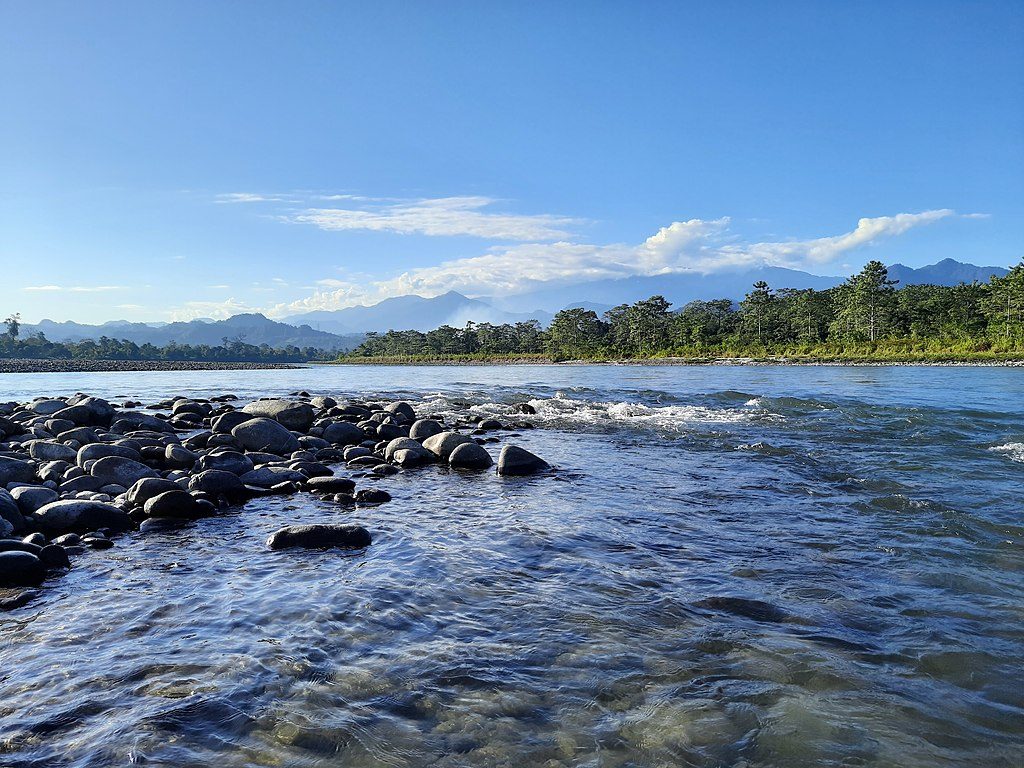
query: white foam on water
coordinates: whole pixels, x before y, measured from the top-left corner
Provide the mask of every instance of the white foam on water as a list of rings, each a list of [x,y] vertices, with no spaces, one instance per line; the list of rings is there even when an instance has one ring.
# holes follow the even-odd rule
[[[1003,454],[1012,461],[1024,463],[1024,443],[1008,443],[1002,445],[990,447],[989,450]]]
[[[486,402],[469,407],[470,412],[486,416],[522,418],[541,425],[577,424],[583,426],[596,426],[618,424],[670,430],[707,424],[723,424],[747,422],[757,419],[782,419],[766,412],[748,407],[736,408],[716,408],[699,405],[676,405],[654,406],[625,401],[607,402],[568,398],[559,393],[555,397],[533,399],[527,402],[536,410],[535,414],[523,415],[515,411],[515,406],[506,403]],[[445,398],[429,399],[425,404],[428,409],[445,410]]]

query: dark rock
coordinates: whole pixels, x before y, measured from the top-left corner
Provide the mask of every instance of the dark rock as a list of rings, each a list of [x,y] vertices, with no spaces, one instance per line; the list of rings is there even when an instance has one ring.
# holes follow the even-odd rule
[[[182,489],[177,489],[164,492],[152,497],[145,502],[144,509],[146,517],[160,517],[189,518],[196,517],[196,502],[192,495]]]
[[[416,415],[415,411],[409,403],[405,402],[396,402],[390,404],[385,407],[386,411],[400,417],[406,422],[410,422],[416,420]]]
[[[430,419],[421,419],[414,422],[410,428],[409,437],[421,441],[427,438],[445,431],[444,426],[436,420]]]
[[[388,492],[375,488],[366,488],[358,491],[355,495],[356,502],[363,504],[379,504],[391,501],[392,497]]]
[[[91,443],[79,449],[75,460],[78,465],[84,467],[86,462],[108,457],[119,457],[138,461],[142,458],[138,450],[122,445],[98,443]]]
[[[284,467],[265,466],[240,476],[243,484],[264,488],[268,488],[284,482],[304,482],[307,477],[300,472]]]
[[[226,471],[239,476],[254,470],[254,463],[252,458],[236,451],[219,451],[207,454],[199,458],[197,466],[197,471],[203,471],[211,469]]]
[[[18,508],[22,514],[32,513],[46,504],[56,501],[58,497],[57,492],[49,488],[41,486],[22,486],[12,490],[10,494],[17,503]],[[0,515],[7,517],[2,511],[3,503],[2,494],[0,494]]]
[[[174,429],[170,424],[154,416],[139,412],[125,412],[121,411],[112,421],[110,430],[119,435],[142,430],[164,433],[173,433]]]
[[[353,491],[355,487],[355,482],[348,478],[331,476],[331,477],[322,476],[310,478],[306,484],[308,490],[319,493],[347,493]]]
[[[3,526],[0,522],[0,527],[9,527],[11,532],[20,531],[25,528],[25,521],[21,507],[17,501],[17,497],[10,493],[4,489],[0,488],[0,521],[6,522],[7,526]],[[19,491],[16,487],[14,490]],[[36,511],[33,509],[28,511]]]
[[[240,411],[229,411],[213,419],[211,427],[214,433],[223,434],[230,434],[232,429],[236,426],[252,419],[256,418],[254,415]]]
[[[194,466],[199,457],[195,452],[179,444],[172,444],[167,446],[164,451],[164,463],[170,468],[190,469]]]
[[[298,450],[300,446],[296,437],[277,421],[265,418],[256,418],[238,425],[232,429],[232,436],[239,441],[246,450],[253,451],[264,451],[280,455],[286,455]]]
[[[548,463],[525,449],[511,445],[505,445],[502,449],[498,459],[497,474],[505,476],[520,476],[533,474],[551,468]]]
[[[514,412],[532,415],[536,414],[537,412],[535,407],[529,403],[517,403],[513,408]]]
[[[160,494],[181,489],[181,486],[169,479],[159,478],[143,478],[132,485],[129,489],[127,495],[127,501],[134,506],[142,506],[150,499]]]
[[[0,587],[35,586],[39,584],[45,579],[46,569],[42,561],[34,554],[23,551],[0,552]]]
[[[190,524],[193,520],[181,518],[155,517],[145,519],[140,525],[140,532],[147,533],[174,530],[184,527]]]
[[[221,470],[206,470],[191,477],[189,481],[189,491],[200,491],[214,495],[221,494],[228,494],[235,495],[244,493],[244,484],[238,476],[232,473]]]
[[[451,467],[470,469],[486,469],[493,465],[493,460],[487,450],[475,443],[466,443],[456,446],[449,456],[449,463]]]
[[[51,544],[43,546],[38,555],[39,559],[47,569],[71,569],[71,564],[66,551],[62,546],[55,544]]]
[[[0,487],[4,487],[11,483],[32,483],[36,478],[35,467],[26,461],[0,456]]]
[[[81,539],[83,544],[95,550],[104,550],[112,548],[114,546],[114,542],[104,537],[86,536]]]
[[[28,443],[29,455],[34,459],[41,461],[67,461],[72,462],[76,460],[77,451],[70,446],[55,442],[43,440],[35,440]]]
[[[97,528],[106,527],[116,530],[129,530],[132,526],[131,520],[127,513],[110,504],[89,500],[69,499],[52,502],[37,510],[34,516],[40,528],[44,531],[52,535],[73,531],[77,532],[93,530]]]
[[[368,531],[361,526],[338,524],[312,524],[285,527],[273,533],[267,540],[267,546],[273,550],[277,550],[294,547],[315,548],[364,548],[370,545],[371,537]]]
[[[281,424],[288,429],[303,432],[308,431],[315,416],[315,412],[309,404],[297,401],[281,400],[257,400],[242,409],[245,413],[274,420]]]
[[[333,423],[325,427],[322,437],[325,440],[334,445],[356,445],[363,441],[365,435],[362,429],[351,423],[342,421]]]
[[[41,547],[46,546],[48,542],[46,537],[42,534],[38,532],[35,532],[23,538],[23,541],[28,544],[33,544]]]
[[[116,484],[126,487],[130,487],[140,479],[159,476],[155,470],[135,460],[119,456],[109,456],[99,459],[89,468],[90,475],[103,481],[103,484]]]
[[[782,609],[772,604],[759,600],[727,596],[714,596],[695,602],[696,607],[730,613],[761,622],[783,622],[789,617]]]

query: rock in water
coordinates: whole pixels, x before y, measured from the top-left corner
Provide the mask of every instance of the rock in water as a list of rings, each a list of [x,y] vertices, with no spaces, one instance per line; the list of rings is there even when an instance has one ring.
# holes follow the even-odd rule
[[[423,447],[428,450],[443,461],[447,461],[451,453],[458,445],[470,443],[476,443],[469,436],[450,431],[436,434],[427,438],[423,441]]]
[[[449,465],[456,468],[475,469],[486,469],[493,465],[493,461],[489,453],[479,444],[473,442],[458,445],[449,455]]]
[[[548,463],[525,449],[511,445],[506,445],[502,449],[498,459],[497,474],[505,476],[520,476],[533,474],[551,468]]]
[[[22,551],[0,552],[0,587],[33,586],[40,584],[46,576],[46,568],[40,559],[34,554]]]
[[[323,439],[335,445],[355,445],[360,443],[364,438],[364,434],[363,430],[354,424],[342,421],[330,424],[323,430]]]
[[[44,532],[56,534],[72,531],[93,531],[99,528],[108,528],[119,531],[132,529],[132,521],[128,514],[117,507],[107,503],[88,500],[68,499],[53,502],[42,507],[35,512],[35,519]]]
[[[418,440],[422,440],[445,431],[443,425],[437,421],[432,419],[421,419],[414,422],[410,428],[409,437]]]
[[[246,450],[253,451],[267,452],[279,455],[285,455],[300,450],[300,445],[296,437],[281,424],[276,421],[265,418],[255,418],[238,425],[231,430],[232,436],[241,443]]]
[[[242,409],[244,413],[250,414],[275,420],[290,430],[303,431],[308,431],[313,422],[315,412],[311,406],[303,402],[275,399],[277,400],[258,400],[251,403]]]
[[[196,500],[193,496],[184,490],[179,489],[164,492],[150,498],[145,502],[144,511],[147,517],[156,518],[193,518],[198,517]]]
[[[370,545],[371,537],[368,531],[361,526],[340,524],[310,524],[290,526],[278,530],[268,538],[267,545],[270,549],[277,550],[293,547],[316,548],[340,547],[345,548],[363,548]]]

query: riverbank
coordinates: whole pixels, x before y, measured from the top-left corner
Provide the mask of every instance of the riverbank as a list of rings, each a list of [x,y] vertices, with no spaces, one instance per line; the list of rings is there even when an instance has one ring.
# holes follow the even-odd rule
[[[410,357],[397,356],[377,358],[345,358],[334,361],[318,362],[319,365],[436,366],[546,365],[638,366],[645,365],[668,366],[922,366],[947,367],[967,366],[1000,367],[1024,367],[1024,358],[997,358],[980,356],[959,358],[925,357],[908,357],[904,359],[871,358],[860,356],[838,357],[800,357],[778,356],[754,357],[664,357],[617,359],[573,359],[557,360],[544,356],[528,357],[520,356],[508,357],[496,356]]]
[[[169,371],[230,370],[254,370],[297,369],[305,366],[295,364],[244,362],[156,361],[132,360],[78,360],[56,359],[0,359],[0,373],[68,373],[113,372]]]

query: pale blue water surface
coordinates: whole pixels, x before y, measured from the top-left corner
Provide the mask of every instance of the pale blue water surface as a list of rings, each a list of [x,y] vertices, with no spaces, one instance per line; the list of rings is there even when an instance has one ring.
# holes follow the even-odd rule
[[[553,476],[515,479],[426,467],[379,480],[395,499],[381,507],[351,511],[304,495],[258,500],[175,533],[122,536],[114,549],[79,556],[72,571],[46,583],[38,600],[0,616],[0,764],[7,766],[655,766],[1021,766],[1024,760],[1024,370],[996,368],[856,367],[352,367],[295,370],[0,376],[0,401],[82,391],[118,400],[233,393],[245,398],[302,390],[341,398],[406,398],[423,414],[471,412],[505,417],[513,403],[531,402],[539,429],[503,438],[541,454],[559,469]],[[352,519],[370,528],[375,541],[364,553],[267,551],[264,539],[284,523]]]

